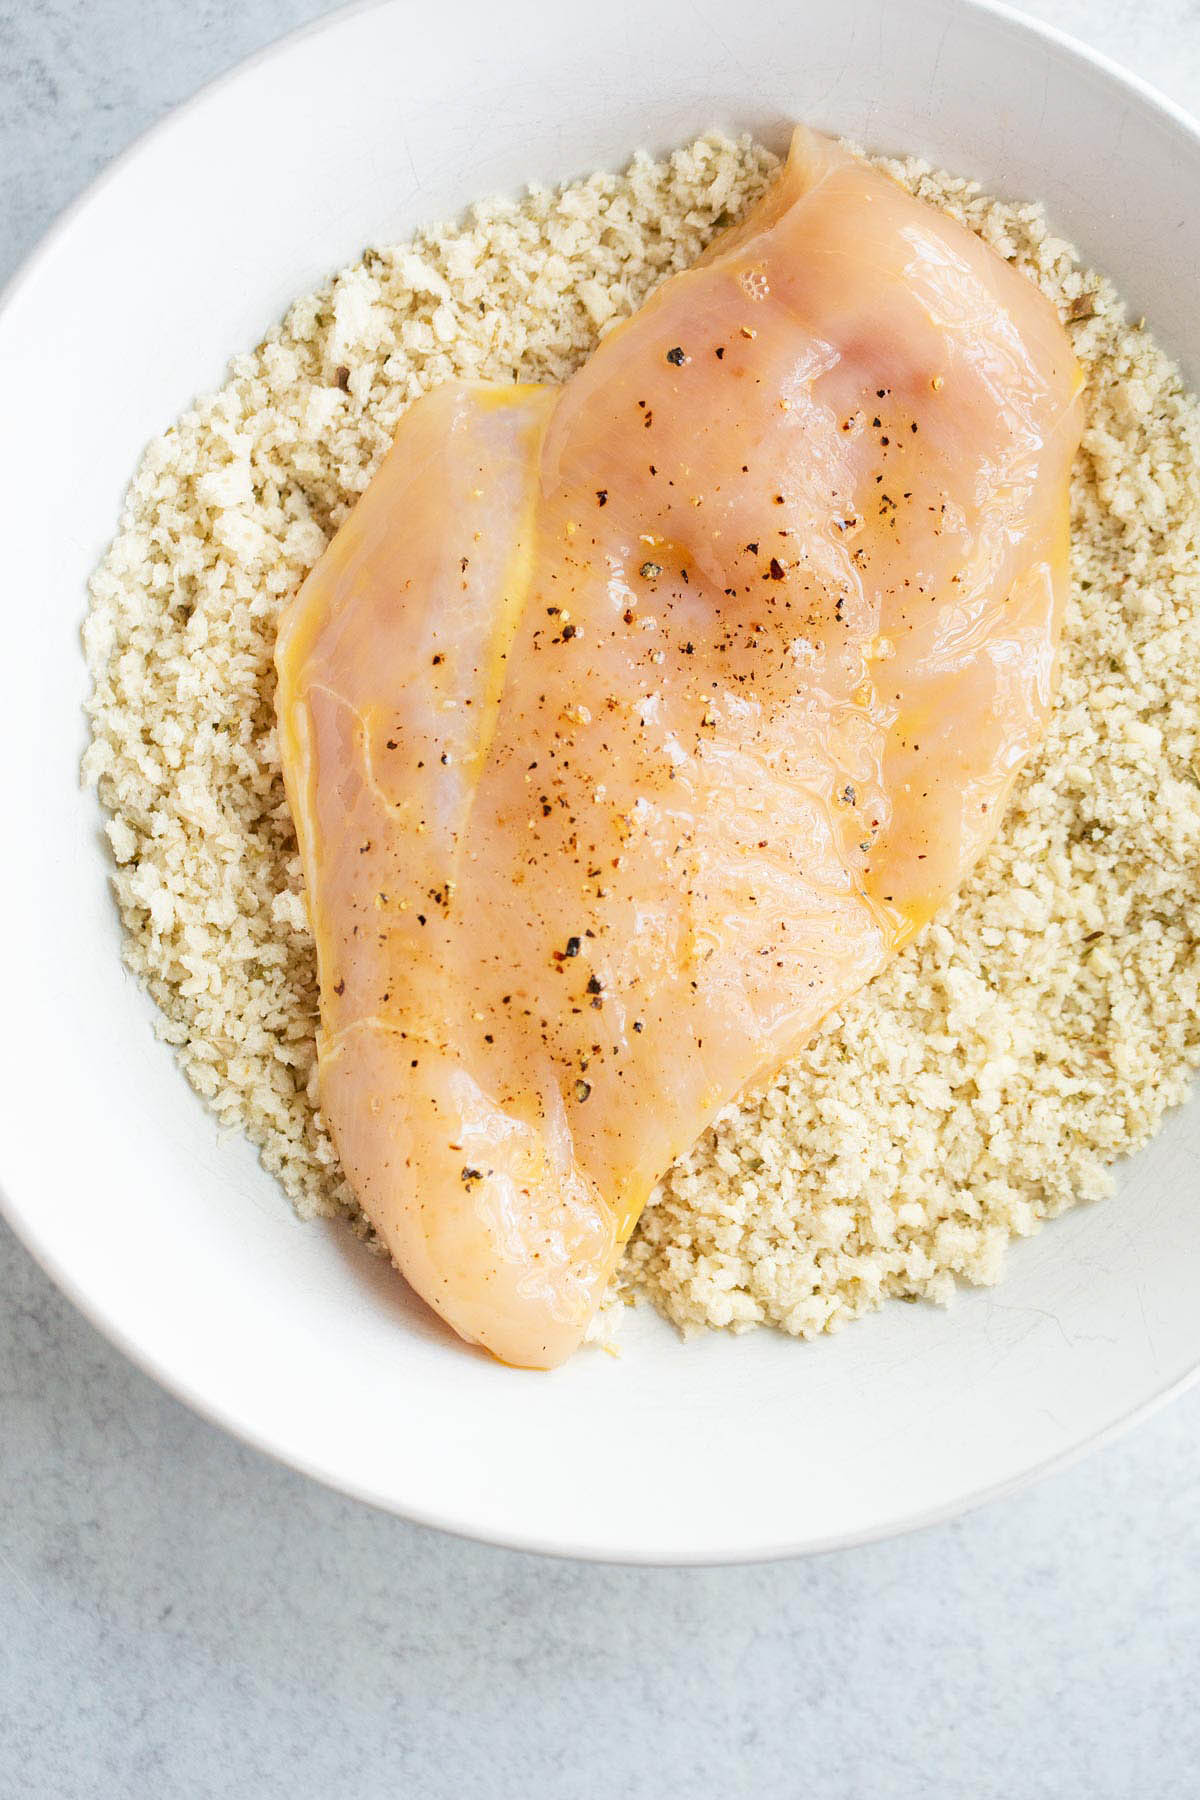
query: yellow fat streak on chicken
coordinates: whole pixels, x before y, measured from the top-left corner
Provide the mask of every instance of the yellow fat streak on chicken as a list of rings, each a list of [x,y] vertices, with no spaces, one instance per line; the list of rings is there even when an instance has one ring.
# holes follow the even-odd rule
[[[1079,431],[1078,369],[1047,302],[980,242],[835,146],[802,130],[772,193],[693,270],[670,279],[562,388],[449,384],[412,406],[380,471],[285,616],[278,649],[280,740],[319,956],[321,1101],[350,1182],[404,1275],[463,1336],[515,1365],[554,1366],[580,1341],[651,1186],[723,1104],[777,1067],[937,909],[987,842],[1049,709],[1066,578],[1068,474]]]

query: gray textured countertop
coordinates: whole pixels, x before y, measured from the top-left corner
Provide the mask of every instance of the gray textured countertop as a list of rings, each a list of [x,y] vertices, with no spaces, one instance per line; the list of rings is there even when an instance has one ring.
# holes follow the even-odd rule
[[[335,1497],[233,1442],[170,1399],[91,1331],[0,1225],[0,1798],[110,1796],[462,1800],[601,1800],[602,1796],[810,1795],[816,1800],[1128,1799],[1137,1793],[1191,1795],[1200,1781],[1200,1390],[1070,1472],[954,1524],[900,1541],[793,1564],[718,1571],[623,1571],[552,1562],[448,1540]],[[0,279],[8,274],[65,202],[144,126],[222,67],[325,8],[320,0],[4,0],[0,5]],[[1200,111],[1199,0],[1037,0],[1028,9],[1076,33]]]

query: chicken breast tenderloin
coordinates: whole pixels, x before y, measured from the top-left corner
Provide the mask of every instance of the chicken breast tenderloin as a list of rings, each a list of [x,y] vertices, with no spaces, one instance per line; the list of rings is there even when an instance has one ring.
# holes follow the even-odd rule
[[[319,956],[321,1101],[350,1182],[403,1274],[460,1334],[510,1363],[548,1368],[579,1343],[653,1184],[725,1102],[772,1071],[935,912],[996,830],[1014,777],[1046,723],[1066,584],[1069,470],[1080,432],[1079,371],[1051,306],[977,239],[833,144],[801,128],[780,178],[745,223],[716,242],[701,266],[670,279],[562,388],[450,384],[412,405],[378,474],[285,615],[277,655],[281,749]]]

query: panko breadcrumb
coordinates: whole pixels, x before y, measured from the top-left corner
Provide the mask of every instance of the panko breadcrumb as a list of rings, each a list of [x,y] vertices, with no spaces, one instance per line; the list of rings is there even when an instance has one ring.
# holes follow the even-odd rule
[[[728,1108],[657,1188],[617,1278],[623,1295],[644,1294],[681,1327],[774,1325],[803,1338],[838,1326],[893,1295],[947,1300],[956,1280],[995,1282],[1009,1242],[1071,1204],[1109,1191],[1112,1161],[1147,1140],[1200,1061],[1200,410],[1140,323],[1130,324],[1113,289],[1049,231],[1040,208],[990,200],[976,186],[913,161],[881,162],[903,185],[966,223],[1037,283],[1066,318],[1088,385],[1088,418],[1073,488],[1073,578],[1057,707],[1043,749],[1021,782],[997,842],[955,901],[760,1094]],[[223,1125],[244,1129],[303,1215],[343,1213],[365,1231],[316,1103],[316,968],[274,733],[272,656],[277,616],[375,471],[407,403],[447,377],[560,381],[668,274],[687,265],[761,193],[776,164],[763,146],[710,133],[661,162],[639,155],[626,171],[477,207],[460,223],[375,249],[305,300],[147,452],[128,495],[119,533],[93,581],[84,641],[94,684],[85,772],[106,808],[128,962],[162,1008],[161,1032]]]

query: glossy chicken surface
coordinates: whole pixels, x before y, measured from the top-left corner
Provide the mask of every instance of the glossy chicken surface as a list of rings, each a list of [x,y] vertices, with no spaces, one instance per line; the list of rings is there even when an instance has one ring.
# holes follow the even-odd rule
[[[284,617],[277,654],[281,746],[321,968],[321,1101],[349,1179],[403,1274],[460,1334],[513,1365],[554,1366],[579,1343],[652,1185],[726,1101],[776,1068],[932,915],[996,830],[1013,778],[1045,725],[1066,584],[1068,475],[1080,428],[1079,372],[1050,305],[978,240],[827,141],[799,130],[785,171],[748,221],[656,293],[562,389],[449,384],[411,406],[382,468]]]

